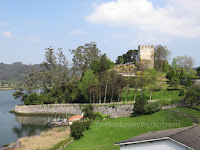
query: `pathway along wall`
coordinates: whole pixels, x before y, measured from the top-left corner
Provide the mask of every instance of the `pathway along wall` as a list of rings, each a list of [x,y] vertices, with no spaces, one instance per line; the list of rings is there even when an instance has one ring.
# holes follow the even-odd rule
[[[28,114],[31,113],[40,114],[45,113],[43,114],[53,113],[64,114],[68,113],[73,114],[77,114],[81,115],[83,113],[82,110],[87,104],[51,104],[49,105],[30,105],[24,106],[16,105],[15,108],[15,112],[18,113]],[[95,113],[96,112],[99,112],[105,115],[110,115],[111,118],[113,118],[125,116],[129,116],[133,111],[133,104],[115,104],[117,105],[111,104],[93,104]]]

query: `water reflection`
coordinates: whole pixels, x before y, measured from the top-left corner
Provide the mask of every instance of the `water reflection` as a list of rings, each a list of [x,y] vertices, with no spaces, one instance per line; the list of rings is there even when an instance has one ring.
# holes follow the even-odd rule
[[[15,115],[15,120],[20,123],[22,124],[37,125],[45,125],[49,122],[53,120],[54,117],[52,116],[27,116],[19,115]]]
[[[21,124],[19,127],[14,127],[13,129],[13,133],[15,133],[19,139],[20,138],[26,136],[38,135],[39,134],[46,129],[47,129],[47,123],[53,119],[55,117],[51,116],[27,116],[15,115],[15,120]]]
[[[47,128],[43,125],[37,125],[25,124],[21,124],[21,126],[19,127],[14,127],[13,130],[13,134],[14,132],[17,136],[19,138],[27,136],[37,135],[41,133],[40,132],[45,130]]]

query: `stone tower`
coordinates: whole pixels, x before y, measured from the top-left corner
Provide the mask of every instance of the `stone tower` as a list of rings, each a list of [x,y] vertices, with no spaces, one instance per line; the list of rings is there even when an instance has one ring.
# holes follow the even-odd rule
[[[147,46],[143,45],[139,45],[138,48],[138,62],[141,62],[145,64],[146,65],[148,65],[148,68],[154,68],[154,49],[155,49],[153,45],[148,45],[150,46],[146,45]]]

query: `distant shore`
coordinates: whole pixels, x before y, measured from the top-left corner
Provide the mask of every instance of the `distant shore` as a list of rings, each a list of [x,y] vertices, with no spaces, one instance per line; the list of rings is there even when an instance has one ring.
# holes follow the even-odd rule
[[[0,87],[0,91],[15,90],[16,90],[16,88],[6,87]]]

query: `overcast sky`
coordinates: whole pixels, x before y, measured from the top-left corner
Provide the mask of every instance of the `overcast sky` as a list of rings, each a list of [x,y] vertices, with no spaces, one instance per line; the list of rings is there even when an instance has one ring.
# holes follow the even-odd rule
[[[56,49],[62,47],[70,63],[72,58],[69,49],[73,49],[86,43],[95,42],[102,53],[106,53],[111,60],[115,61],[118,56],[126,52],[130,49],[137,49],[139,45],[163,45],[173,52],[171,58],[178,56],[188,55],[193,57],[195,61],[195,66],[200,66],[200,0],[72,0],[74,1],[66,0],[0,0],[0,62],[6,63],[21,62],[28,64],[36,64],[41,63],[44,59],[44,48],[51,46]]]

